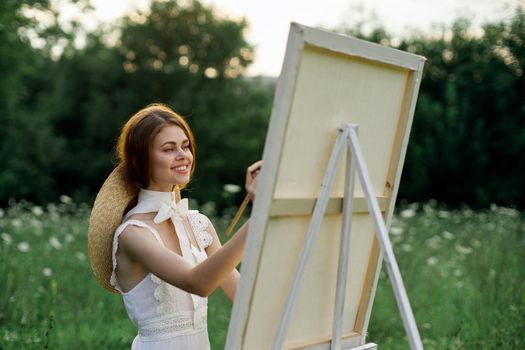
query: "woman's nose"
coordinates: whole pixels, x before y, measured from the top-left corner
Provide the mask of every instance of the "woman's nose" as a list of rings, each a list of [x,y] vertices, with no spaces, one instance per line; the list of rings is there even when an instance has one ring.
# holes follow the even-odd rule
[[[182,148],[178,147],[176,153],[175,152],[176,158],[177,159],[182,159],[186,157],[185,151]]]

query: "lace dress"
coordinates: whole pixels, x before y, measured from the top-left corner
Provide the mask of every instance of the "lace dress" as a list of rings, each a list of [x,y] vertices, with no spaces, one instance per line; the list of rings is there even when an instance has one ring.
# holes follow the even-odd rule
[[[162,280],[150,272],[135,286],[131,290],[124,292],[119,283],[115,270],[117,266],[116,254],[118,247],[118,238],[128,225],[134,225],[145,228],[156,238],[159,244],[164,246],[162,239],[155,229],[141,221],[128,219],[135,213],[158,212],[154,222],[161,222],[168,218],[174,223],[181,247],[183,258],[193,264],[197,264],[206,259],[207,255],[204,249],[212,244],[212,237],[206,230],[208,223],[207,218],[195,210],[187,210],[187,201],[176,204],[170,192],[161,192],[141,190],[137,206],[124,217],[123,222],[116,230],[113,243],[113,271],[110,283],[123,295],[123,301],[129,317],[138,329],[138,334],[133,341],[131,349],[136,350],[146,349],[151,350],[204,349],[210,349],[207,327],[207,299],[187,292],[173,286]],[[198,249],[190,243],[180,217],[187,216],[199,247]]]

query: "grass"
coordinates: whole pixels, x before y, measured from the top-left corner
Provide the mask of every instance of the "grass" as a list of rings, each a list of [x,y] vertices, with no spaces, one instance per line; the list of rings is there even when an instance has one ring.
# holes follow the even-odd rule
[[[525,328],[525,218],[521,212],[494,206],[487,210],[476,212],[467,208],[453,211],[441,209],[435,202],[408,205],[399,210],[392,223],[391,238],[423,341],[426,349],[525,349],[523,334]],[[89,207],[72,203],[68,197],[62,195],[60,203],[43,208],[23,202],[15,203],[0,211],[0,349],[129,349],[136,332],[126,314],[120,297],[107,292],[100,287],[92,276],[87,259],[86,236]],[[369,327],[369,340],[378,343],[382,349],[408,349],[407,340],[387,276],[383,270],[380,277]],[[222,349],[225,341],[231,308],[231,304],[222,292],[216,292],[209,300],[209,332],[213,349]],[[225,230],[229,216],[213,220],[221,233]],[[213,207],[208,205],[200,209],[213,215]]]
[[[523,215],[515,210],[493,206],[490,210],[475,212],[469,209],[450,211],[440,209],[432,202],[421,207],[413,205],[400,212],[392,223],[391,236],[402,273],[425,349],[525,349],[523,334],[525,327],[525,228]],[[390,285],[383,270],[380,280],[369,329],[370,338],[388,349],[407,349],[408,345]]]

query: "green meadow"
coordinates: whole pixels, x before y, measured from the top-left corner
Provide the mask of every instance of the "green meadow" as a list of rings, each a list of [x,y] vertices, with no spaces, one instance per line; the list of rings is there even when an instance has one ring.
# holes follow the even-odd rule
[[[425,349],[525,349],[525,222],[523,213],[512,209],[493,206],[489,209],[477,211],[466,208],[459,210],[447,210],[433,203],[403,205],[397,209],[390,230],[391,237]],[[129,349],[136,332],[126,314],[120,297],[103,290],[92,276],[87,257],[87,226],[90,207],[73,203],[69,197],[62,196],[59,203],[41,207],[24,202],[10,203],[9,207],[0,210],[0,349]],[[380,349],[409,349],[387,274],[383,269],[379,281],[370,322],[368,340],[378,343]],[[232,305],[219,290],[209,300],[209,330],[213,349],[223,349]],[[230,216],[212,218],[219,232],[224,232]],[[202,211],[213,215],[213,206],[201,206]]]

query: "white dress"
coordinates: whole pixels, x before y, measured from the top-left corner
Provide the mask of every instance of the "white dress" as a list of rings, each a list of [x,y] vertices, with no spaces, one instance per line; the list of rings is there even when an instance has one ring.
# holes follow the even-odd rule
[[[181,247],[183,258],[193,264],[197,264],[207,258],[206,249],[212,242],[213,238],[206,230],[208,223],[207,217],[195,210],[187,210],[187,199],[175,204],[173,193],[141,190],[137,206],[127,213],[114,235],[112,259],[113,259],[113,272],[111,278],[111,284],[122,294],[125,307],[129,317],[138,329],[138,334],[133,341],[131,350],[147,350],[210,349],[207,327],[207,299],[187,292],[173,286],[162,280],[150,272],[135,286],[125,293],[120,286],[115,270],[117,266],[118,237],[128,225],[134,225],[145,228],[164,246],[162,239],[155,229],[141,221],[128,219],[132,214],[151,212],[159,212],[154,220],[156,224],[170,218],[174,224]],[[192,245],[189,240],[181,218],[187,216],[199,247]]]

